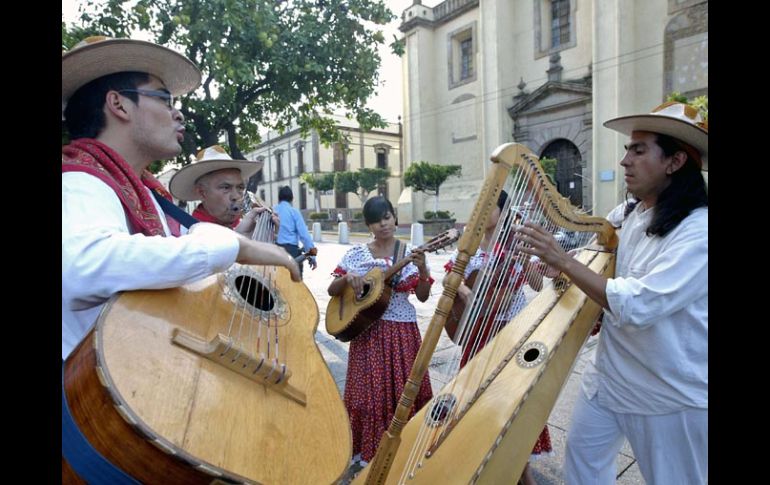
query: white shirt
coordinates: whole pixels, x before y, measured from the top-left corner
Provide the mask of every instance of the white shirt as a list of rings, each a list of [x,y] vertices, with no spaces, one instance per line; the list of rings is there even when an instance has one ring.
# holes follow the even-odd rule
[[[650,237],[645,234],[654,210],[641,211],[638,205],[622,224],[616,267],[616,277],[607,281],[606,290],[610,310],[606,312],[594,361],[589,363],[584,373],[583,391],[589,399],[598,393],[599,403],[614,412],[653,415],[666,414],[688,408],[708,409],[708,209],[703,207],[694,211],[663,238],[656,236]],[[620,212],[616,208],[608,218],[612,222]]]
[[[230,229],[212,224],[206,224],[191,234],[179,237],[146,236],[142,234],[130,234],[129,224],[119,198],[111,188],[94,176],[81,172],[62,173],[62,359],[66,358],[93,326],[105,302],[112,296],[121,291],[141,289],[158,289],[176,287],[225,270],[235,262],[239,247],[236,233]],[[154,197],[150,196],[159,214],[163,214]],[[166,234],[170,234],[164,217],[161,217]]]

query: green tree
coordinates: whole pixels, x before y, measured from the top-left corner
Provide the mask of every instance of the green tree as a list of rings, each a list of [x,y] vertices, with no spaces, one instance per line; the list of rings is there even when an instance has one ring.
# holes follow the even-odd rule
[[[355,172],[337,172],[335,175],[335,191],[339,191],[347,193],[352,193],[358,196],[362,204],[366,202],[370,193],[384,184],[390,176],[390,172],[388,169],[376,168],[362,168]]]
[[[154,42],[182,51],[203,70],[203,85],[183,100],[182,111],[188,123],[183,152],[190,154],[200,147],[217,144],[225,133],[232,158],[244,158],[242,151],[259,144],[259,127],[271,127],[281,132],[295,125],[301,129],[303,136],[315,129],[324,143],[343,139],[331,114],[336,111],[356,119],[363,129],[384,126],[384,119],[364,105],[378,86],[379,46],[385,42],[381,27],[395,17],[382,0],[138,0],[132,8],[130,0],[88,0],[81,16],[82,28],[95,30],[112,37],[128,37],[136,30],[148,32]],[[390,47],[397,53],[401,44],[394,41]]]
[[[321,210],[321,201],[320,197],[322,192],[328,191],[334,188],[335,173],[318,173],[302,173],[300,176],[301,181],[314,190],[314,203],[315,211],[318,212]]]
[[[549,178],[551,183],[555,186],[556,184],[555,179],[558,162],[557,159],[553,158],[544,157],[540,159],[540,163],[545,173]]]
[[[387,183],[387,181],[390,176],[390,170],[381,168],[363,168],[358,170],[359,178],[358,183],[360,191],[359,197],[361,200],[362,204],[367,200],[370,193]]]
[[[417,161],[412,163],[404,173],[404,185],[413,188],[414,191],[423,192],[429,195],[435,195],[434,206],[434,213],[438,213],[438,203],[440,186],[451,176],[461,176],[461,166],[457,165],[442,165],[421,161]]]
[[[334,173],[334,190],[338,193],[352,193],[358,195],[359,174],[357,172],[344,171]]]

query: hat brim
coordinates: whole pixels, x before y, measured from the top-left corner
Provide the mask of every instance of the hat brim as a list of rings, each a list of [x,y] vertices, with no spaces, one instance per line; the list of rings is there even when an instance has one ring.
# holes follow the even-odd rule
[[[212,172],[225,169],[239,169],[244,180],[246,180],[263,168],[263,161],[231,160],[205,160],[194,163],[182,168],[172,177],[169,183],[169,190],[176,199],[187,201],[201,200],[195,189],[195,182],[201,177]]]
[[[629,136],[634,131],[644,131],[665,134],[687,143],[700,152],[702,159],[702,170],[708,171],[708,132],[690,123],[671,117],[652,114],[644,114],[621,117],[606,121],[603,125],[608,128]]]
[[[201,83],[201,72],[187,57],[171,49],[149,42],[131,39],[109,39],[82,46],[62,54],[62,101],[63,105],[79,88],[92,81],[106,75],[130,71],[145,72],[159,78],[172,95],[177,96],[189,93]]]

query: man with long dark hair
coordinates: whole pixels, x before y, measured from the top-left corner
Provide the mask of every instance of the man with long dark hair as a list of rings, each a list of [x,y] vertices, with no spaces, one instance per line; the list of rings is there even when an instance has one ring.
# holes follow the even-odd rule
[[[647,114],[621,117],[606,122],[604,126],[630,136],[622,161],[626,186],[632,197],[612,211],[607,218],[620,230],[615,277],[609,279],[595,273],[566,253],[551,235],[538,225],[527,223],[519,233],[525,245],[522,250],[536,256],[563,273],[606,310],[595,358],[585,369],[568,436],[564,471],[566,484],[615,484],[616,455],[627,438],[647,484],[706,483],[708,464],[708,192],[701,170],[708,170],[708,130],[697,109],[683,103],[668,102]]]

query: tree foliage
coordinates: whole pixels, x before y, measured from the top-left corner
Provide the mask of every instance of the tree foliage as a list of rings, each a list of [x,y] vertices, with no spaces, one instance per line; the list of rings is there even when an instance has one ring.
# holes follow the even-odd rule
[[[543,157],[539,160],[544,172],[549,178],[551,183],[555,186],[556,184],[556,175],[558,160],[554,158]]]
[[[130,37],[135,30],[147,31],[153,41],[185,53],[203,71],[203,84],[198,90],[182,99],[182,112],[188,123],[184,149],[189,154],[201,147],[218,143],[225,133],[231,155],[237,158],[260,142],[259,127],[270,127],[282,132],[297,125],[304,135],[314,128],[324,143],[340,140],[341,135],[331,114],[336,111],[356,119],[363,129],[384,126],[384,119],[364,106],[377,87],[380,61],[377,48],[386,41],[380,28],[395,17],[381,0],[137,0],[132,9],[130,0],[89,0],[81,16],[82,28],[113,37]],[[66,38],[63,27],[63,44],[70,48],[75,39]],[[401,44],[394,42],[390,47],[397,52]]]
[[[390,170],[382,168],[363,168],[358,170],[359,178],[358,182],[360,191],[360,197],[363,204],[368,198],[368,194],[387,183],[387,181],[390,176]]]
[[[340,193],[352,193],[358,195],[358,188],[359,176],[358,172],[345,171],[341,172],[336,172],[334,175],[334,191]]]
[[[461,176],[461,166],[457,165],[440,165],[422,161],[418,161],[411,164],[408,169],[404,172],[403,180],[405,186],[410,187],[415,191],[423,192],[429,195],[435,195],[434,208],[435,213],[438,209],[438,202],[440,187],[450,176]]]
[[[321,211],[321,192],[332,190],[334,187],[335,173],[320,173],[302,173],[299,178],[309,187],[314,190],[315,198],[315,207],[316,211]]]
[[[389,169],[375,168],[362,168],[355,172],[339,172],[335,173],[334,188],[337,191],[356,194],[359,198],[362,204],[367,200],[370,193],[385,184],[390,175]]]

